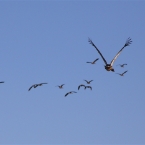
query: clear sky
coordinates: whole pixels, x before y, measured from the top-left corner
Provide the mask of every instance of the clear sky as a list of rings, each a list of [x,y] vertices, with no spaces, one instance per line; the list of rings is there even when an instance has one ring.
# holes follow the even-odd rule
[[[6,82],[0,85],[0,144],[82,144],[145,144],[145,70],[144,66],[145,58],[145,1],[36,1],[0,1],[0,77],[0,81]],[[96,50],[88,41],[88,36],[99,49],[109,63],[125,43],[129,36],[132,40],[132,44],[124,49],[114,63],[115,72],[107,72],[104,68],[104,62]],[[78,86],[81,84],[87,85],[84,80],[92,80],[91,84],[93,90],[80,88],[78,91]],[[29,87],[37,83],[49,83],[44,85],[28,91]],[[63,97],[68,91],[76,91],[77,93]],[[96,58],[100,59],[93,65],[85,62],[95,60]],[[115,73],[122,73],[127,70],[129,71],[122,77]],[[117,64],[128,63],[123,69]],[[63,90],[55,86],[65,84]]]

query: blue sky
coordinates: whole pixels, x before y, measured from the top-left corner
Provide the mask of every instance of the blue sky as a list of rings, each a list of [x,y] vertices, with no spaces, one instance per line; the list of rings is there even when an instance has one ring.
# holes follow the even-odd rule
[[[1,76],[0,81],[5,81],[5,83],[0,85],[0,140],[0,144],[83,144],[145,144],[145,78],[144,60],[145,48],[145,8],[145,1],[36,1],[0,1],[0,60]],[[132,44],[124,49],[114,63],[115,72],[107,72],[104,68],[104,63],[100,56],[93,46],[88,43],[88,36],[94,43],[99,48],[109,64],[117,52],[123,47],[128,37],[132,39]],[[92,90],[82,88],[78,91],[78,85],[83,84],[87,85],[84,80],[94,80],[91,82]],[[44,82],[49,83],[35,89],[28,90],[31,85]],[[85,63],[94,59],[99,58],[95,65]],[[78,93],[69,95],[66,97],[63,96],[70,91],[75,91]],[[115,73],[121,73],[128,70],[123,78]],[[126,63],[128,64],[123,68],[115,65]],[[63,90],[55,86],[65,84]]]

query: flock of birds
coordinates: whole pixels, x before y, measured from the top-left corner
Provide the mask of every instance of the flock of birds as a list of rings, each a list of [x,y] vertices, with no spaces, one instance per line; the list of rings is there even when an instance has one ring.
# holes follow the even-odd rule
[[[48,83],[40,83],[38,84],[34,84],[27,90],[29,91],[33,88],[35,88],[39,86],[43,86],[41,85],[46,84]],[[79,88],[83,86],[85,88],[83,89],[90,88],[92,91],[92,87],[90,86],[86,86],[83,84],[82,84],[78,86],[78,90],[81,89]],[[67,93],[66,92],[65,97],[69,94],[78,93],[74,91],[71,91]],[[63,85],[59,85],[55,86],[59,88],[59,89],[63,89],[63,86],[66,84],[61,84]],[[83,81],[86,81],[87,84],[89,84],[94,80],[89,81],[85,80]],[[1,81],[0,83],[2,83]],[[3,83],[4,83],[4,82],[3,81]]]
[[[105,66],[104,66],[107,71],[111,71],[113,72],[115,71],[113,67],[113,65],[115,61],[120,54],[123,49],[131,44],[132,42],[131,38],[129,37],[126,41],[126,42],[122,48],[120,50],[115,56],[110,63],[111,64],[108,64],[104,57],[97,47],[95,45],[89,37],[88,41],[97,51],[100,55],[105,64]],[[33,88],[35,88],[39,86],[43,86],[41,85],[46,84],[48,83],[40,83],[38,84],[34,84],[27,90],[29,91]],[[87,86],[83,84],[82,84],[78,86],[78,90],[81,88],[79,87],[84,87],[84,89],[89,88],[91,91],[92,89],[92,87],[91,86]],[[70,94],[76,93],[78,92],[72,91],[68,92],[65,94],[65,97]],[[99,58],[96,59],[92,62],[85,62],[88,63],[95,64],[97,60],[98,62]],[[123,75],[128,71],[126,71],[124,72],[120,74],[121,73],[115,73],[121,76],[125,76]],[[56,86],[57,87],[59,87],[59,89],[62,89],[65,84],[60,85]],[[83,80],[88,84],[89,84],[94,80],[86,81],[88,80]],[[123,68],[125,65],[128,65],[126,64],[118,64],[119,66]],[[0,83],[4,83],[4,81],[0,82]]]

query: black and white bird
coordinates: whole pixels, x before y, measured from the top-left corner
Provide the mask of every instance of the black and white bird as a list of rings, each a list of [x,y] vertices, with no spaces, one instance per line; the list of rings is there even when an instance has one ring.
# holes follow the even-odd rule
[[[38,84],[35,84],[31,86],[28,90],[29,91],[33,88],[35,88],[39,86],[43,86],[41,85],[46,84],[48,83],[42,83]]]
[[[128,64],[118,64],[117,66],[120,65],[118,66],[123,67]]]
[[[61,85],[59,86],[59,85],[55,87],[60,87],[58,88],[62,89],[65,84],[63,84]]]
[[[127,71],[123,72],[122,74],[118,73],[115,74],[118,74],[121,76],[125,76],[124,75]]]
[[[99,50],[92,41],[91,39],[88,40],[91,45],[96,48],[96,49],[102,58],[105,64],[105,69],[108,71],[113,71],[114,72],[115,71],[113,67],[113,65],[115,61],[121,52],[125,47],[130,45],[132,42],[131,38],[128,38],[126,41],[126,42],[119,52],[118,52],[109,65]]]
[[[66,92],[65,97],[69,94],[78,93],[74,91],[71,91],[67,93]]]
[[[98,58],[92,62],[85,62],[88,63],[95,64],[96,61],[100,59]]]
[[[87,82],[87,84],[89,84],[94,80],[86,81],[88,80],[83,80]]]
[[[92,87],[90,86],[85,86],[85,90],[86,88],[90,88],[92,91]]]
[[[78,86],[78,90],[81,88],[79,87],[84,87],[85,90],[85,85],[82,84]]]

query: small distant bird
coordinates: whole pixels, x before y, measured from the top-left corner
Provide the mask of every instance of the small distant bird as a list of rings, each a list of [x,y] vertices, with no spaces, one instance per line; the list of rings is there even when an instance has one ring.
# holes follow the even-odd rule
[[[74,91],[71,91],[67,93],[66,92],[65,97],[69,94],[78,93]]]
[[[55,87],[59,87],[61,89],[64,87],[62,86],[66,84],[62,84],[62,85],[59,86],[59,85]]]
[[[31,86],[28,90],[29,91],[33,88],[31,87],[37,88],[35,87],[42,86],[44,84],[48,84],[46,83],[41,83],[39,84],[35,84]]]
[[[5,82],[0,82],[0,83],[4,83]]]
[[[79,88],[83,86],[85,90],[85,85],[82,84],[78,86],[78,90],[81,89]]]
[[[92,87],[90,86],[85,86],[85,90],[86,88],[90,88],[92,91]]]
[[[121,67],[125,67],[123,66],[128,64],[118,64],[117,67],[119,65]]]
[[[118,73],[115,74],[118,74],[121,76],[125,76],[124,75],[127,71],[123,72],[122,74]]]
[[[92,62],[85,62],[88,63],[95,64],[96,61],[100,59],[98,58]]]
[[[113,71],[114,73],[114,70],[113,65],[115,61],[121,52],[125,47],[130,45],[132,42],[130,36],[126,41],[126,42],[119,52],[118,52],[109,65],[99,50],[95,45],[89,37],[89,40],[88,40],[91,45],[96,48],[96,49],[102,58],[105,64],[105,69],[108,71]]]
[[[87,84],[89,84],[94,80],[86,81],[88,80],[83,80],[87,82]]]

